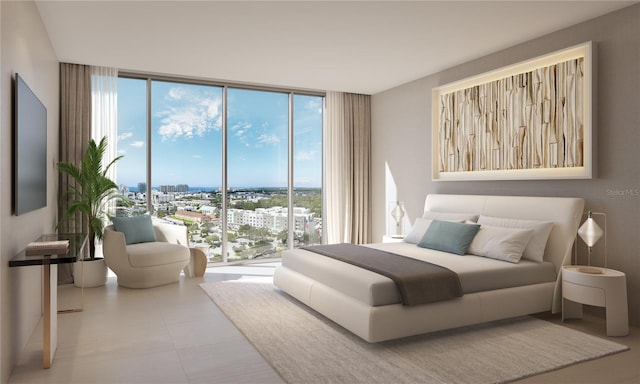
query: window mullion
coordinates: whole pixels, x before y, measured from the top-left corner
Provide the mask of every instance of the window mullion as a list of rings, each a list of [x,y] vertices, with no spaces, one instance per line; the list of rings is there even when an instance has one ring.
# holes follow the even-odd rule
[[[222,180],[221,211],[220,216],[222,225],[221,234],[221,242],[222,262],[225,263],[228,261],[227,253],[228,245],[228,217],[227,213],[228,187],[228,149],[227,140],[228,132],[227,93],[228,89],[225,85],[222,89],[222,169]]]
[[[294,249],[295,227],[294,204],[294,146],[294,128],[293,124],[294,112],[294,94],[290,91],[288,99],[288,212],[288,236],[287,241],[288,249]]]
[[[147,165],[146,182],[147,211],[153,214],[153,202],[151,178],[152,173],[152,163],[151,159],[152,153],[151,143],[152,135],[152,113],[151,109],[152,101],[152,80],[147,78],[146,87],[147,98],[146,111],[146,140],[147,144],[146,149],[146,161]]]

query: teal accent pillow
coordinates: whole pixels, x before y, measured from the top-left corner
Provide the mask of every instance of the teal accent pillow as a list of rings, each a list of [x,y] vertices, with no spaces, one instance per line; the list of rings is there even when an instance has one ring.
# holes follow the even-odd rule
[[[447,221],[433,220],[429,227],[418,244],[419,247],[426,248],[462,255],[466,253],[470,245],[481,226],[477,224],[456,223]]]
[[[116,231],[124,233],[125,239],[127,245],[131,244],[157,241],[155,233],[150,215],[138,215],[140,216],[122,217],[112,217],[111,219]]]

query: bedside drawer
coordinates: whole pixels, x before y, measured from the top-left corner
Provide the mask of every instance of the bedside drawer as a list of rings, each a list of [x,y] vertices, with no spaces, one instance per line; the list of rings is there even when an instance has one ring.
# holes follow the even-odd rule
[[[562,285],[563,298],[584,304],[603,307],[606,305],[605,290],[600,288],[593,287],[576,284],[570,282],[564,281]]]

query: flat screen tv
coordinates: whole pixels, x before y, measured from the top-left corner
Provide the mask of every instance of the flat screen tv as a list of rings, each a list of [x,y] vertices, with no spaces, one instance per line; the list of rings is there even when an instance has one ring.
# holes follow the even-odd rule
[[[12,202],[14,215],[20,215],[38,209],[46,207],[47,193],[47,111],[43,104],[25,82],[22,77],[16,74],[14,85],[13,164],[12,182],[13,186]]]

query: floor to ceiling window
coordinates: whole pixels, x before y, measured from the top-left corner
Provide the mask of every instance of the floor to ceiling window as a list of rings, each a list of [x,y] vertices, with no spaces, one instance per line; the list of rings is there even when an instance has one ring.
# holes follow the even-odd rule
[[[227,159],[228,185],[231,189],[228,195],[227,212],[228,226],[235,244],[228,249],[229,257],[237,259],[253,258],[276,253],[286,244],[282,236],[277,236],[282,232],[287,233],[288,221],[287,207],[288,187],[288,94],[232,88],[228,90],[228,130],[227,141],[228,155]]]
[[[294,195],[293,199],[295,222],[295,246],[302,245],[322,244],[322,174],[322,134],[324,101],[321,97],[301,95],[294,95],[294,115],[293,156],[293,177]]]
[[[119,214],[128,215],[150,212],[156,219],[188,226],[190,246],[202,248],[210,262],[230,262],[278,257],[283,249],[322,242],[322,154],[323,96],[220,85],[196,84],[171,80],[129,77],[120,77],[118,85],[118,152],[125,157],[117,163],[117,184],[136,203],[131,207],[121,209]]]
[[[146,199],[147,189],[147,118],[146,107],[147,81],[142,79],[118,78],[118,126],[117,149],[118,155],[124,156],[116,163],[117,171],[117,183],[124,194],[128,195],[134,203],[133,207],[119,209],[118,215],[126,215],[144,213],[147,209]],[[108,142],[113,144],[113,139]]]

